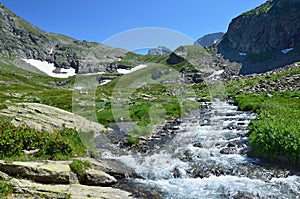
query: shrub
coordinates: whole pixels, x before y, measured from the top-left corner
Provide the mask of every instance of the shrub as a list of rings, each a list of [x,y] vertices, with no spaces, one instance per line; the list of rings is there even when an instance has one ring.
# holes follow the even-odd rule
[[[300,123],[298,123],[286,118],[270,115],[266,113],[259,114],[259,119],[253,121],[249,127],[251,133],[250,140],[253,153],[259,156],[267,157],[272,160],[277,160],[275,159],[281,158],[285,159],[294,164],[300,163],[300,138],[299,129]]]
[[[4,180],[0,180],[0,197],[2,198],[6,197],[10,195],[12,195],[13,191],[13,190],[12,186],[5,181]]]
[[[70,167],[74,173],[75,172],[78,176],[78,177],[82,177],[84,173],[84,170],[91,167],[91,163],[87,161],[73,160],[71,164],[70,163]]]
[[[257,118],[251,121],[249,126],[251,151],[253,155],[266,158],[270,160],[277,161],[281,163],[288,163],[296,165],[300,163],[300,100],[299,102],[300,92],[287,92],[277,93],[273,92],[273,97],[268,97],[264,94],[257,95],[251,94],[238,96],[236,100],[239,106],[243,110],[256,110],[258,114]]]
[[[131,135],[131,137],[130,135],[127,139],[127,143],[130,145],[139,145],[140,143],[140,139]]]
[[[39,151],[35,158],[64,159],[73,156],[81,155],[81,156],[86,154],[85,148],[81,142],[79,137],[78,132],[72,129],[67,129],[59,131],[52,133],[38,132],[32,129],[29,129],[25,127],[15,127],[8,123],[0,123],[0,158],[16,158],[24,156],[23,150],[28,150],[39,149]]]

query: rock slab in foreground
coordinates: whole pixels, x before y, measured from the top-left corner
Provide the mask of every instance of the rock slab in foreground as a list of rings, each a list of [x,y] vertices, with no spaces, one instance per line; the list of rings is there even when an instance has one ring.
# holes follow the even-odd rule
[[[25,178],[30,179],[37,182],[49,184],[54,183],[65,184],[69,184],[70,182],[71,170],[69,166],[69,164],[72,162],[68,161],[61,161],[53,162],[55,161],[33,162],[15,162],[7,163],[3,161],[0,161],[0,170],[12,176],[24,177]]]
[[[105,187],[87,186],[78,184],[64,185],[48,185],[36,183],[26,180],[20,179],[22,180],[13,179],[9,181],[17,186],[14,188],[18,191],[14,194],[14,198],[49,198],[53,199],[62,198],[83,199],[87,198],[92,199],[90,198],[105,199],[134,199],[130,196],[131,193],[117,189],[109,187]]]
[[[79,181],[83,184],[80,184],[76,175],[70,168],[71,161],[51,161],[29,162],[10,162],[0,161],[0,178],[11,184],[14,190],[13,198],[81,198],[98,198],[109,199],[118,198],[122,199],[129,198],[133,198],[129,192],[121,190],[117,188],[108,187],[117,182],[118,181],[114,177],[99,169],[92,163],[91,168],[84,170],[84,181]],[[111,168],[109,169],[113,170],[115,169]]]
[[[90,121],[82,117],[64,110],[46,105],[42,104],[34,103],[21,103],[14,105],[8,105],[8,108],[0,111],[0,115],[5,116],[12,117],[14,118],[11,123],[16,126],[21,126],[25,125],[30,128],[40,131],[52,132],[56,130],[61,130],[66,128],[70,128],[85,132],[94,131],[92,132],[98,133],[106,131],[105,127],[100,124]]]

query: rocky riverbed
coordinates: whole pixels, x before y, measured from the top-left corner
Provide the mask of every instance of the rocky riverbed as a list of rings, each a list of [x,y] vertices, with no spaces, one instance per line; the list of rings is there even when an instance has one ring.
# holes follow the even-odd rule
[[[249,149],[249,141],[247,127],[251,119],[255,117],[255,113],[238,111],[236,106],[220,101],[216,101],[212,103],[203,104],[203,108],[198,110],[193,111],[187,116],[182,118],[172,131],[176,132],[171,139],[162,141],[161,145],[151,148],[152,138],[144,144],[148,146],[146,152],[144,145],[141,150],[133,150],[126,154],[128,148],[118,155],[107,155],[107,157],[116,159],[133,168],[143,178],[135,179],[128,179],[133,183],[143,184],[150,189],[153,189],[160,193],[162,198],[194,199],[203,198],[276,198],[279,196],[283,198],[297,198],[300,193],[300,179],[297,172],[286,169],[274,167],[247,156],[247,152]],[[161,135],[155,135],[158,139],[163,140],[166,134],[162,133]]]
[[[180,199],[209,198],[273,198],[279,195],[288,198],[296,198],[300,193],[300,179],[297,173],[288,169],[276,168],[265,164],[257,159],[253,159],[247,156],[249,148],[249,141],[247,127],[251,119],[255,117],[255,113],[238,111],[236,106],[222,101],[215,101],[211,103],[203,103],[201,109],[191,111],[188,115],[166,123],[162,126],[157,127],[156,132],[150,137],[144,138],[139,146],[130,146],[126,144],[125,138],[127,134],[121,130],[128,130],[134,123],[127,123],[123,128],[106,138],[115,140],[114,144],[98,159],[78,158],[82,161],[87,161],[91,163],[91,167],[84,170],[83,177],[76,174],[70,167],[71,161],[8,162],[0,161],[0,177],[13,185],[15,198],[107,198],[176,198]],[[95,144],[99,143],[103,148],[102,141]]]

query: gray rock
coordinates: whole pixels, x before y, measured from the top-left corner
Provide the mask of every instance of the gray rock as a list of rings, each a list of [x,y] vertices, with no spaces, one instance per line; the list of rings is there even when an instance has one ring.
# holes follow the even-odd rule
[[[236,152],[237,151],[233,148],[224,148],[219,152],[222,154],[228,155],[231,154],[235,154]]]
[[[96,133],[100,133],[106,131],[106,128],[99,124],[88,120],[82,117],[64,110],[46,105],[35,103],[21,103],[16,105],[9,105],[8,108],[0,111],[0,115],[5,116],[13,117],[14,119],[10,122],[16,126],[21,126],[25,125],[38,131],[48,132],[52,132],[56,130],[59,130],[67,128],[71,128],[85,132],[92,131]]]
[[[65,184],[69,184],[70,182],[70,173],[71,171],[69,166],[70,162],[68,161],[61,161],[53,162],[55,161],[33,162],[17,162],[5,163],[4,161],[0,161],[0,170],[12,176],[22,177],[38,182],[50,184],[52,183]]]
[[[100,159],[98,160],[90,158],[76,158],[82,161],[87,161],[91,163],[93,169],[98,170],[100,170],[112,176],[117,179],[123,179],[127,177],[135,178],[139,178],[141,177],[137,175],[133,169],[116,160],[110,159]]]
[[[76,175],[71,170],[69,165],[70,165],[72,161],[50,161],[28,162],[8,162],[0,161],[0,178],[8,182],[13,187],[14,193],[14,198],[79,198],[77,199],[86,198],[103,198],[107,199],[116,198],[133,198],[131,193],[115,188],[107,187],[117,182],[117,180],[112,176],[103,171],[97,169],[103,168],[109,171],[115,171],[116,166],[112,164],[112,169],[109,162],[99,162],[94,159],[88,158],[82,158],[83,160],[91,162],[93,168],[86,169],[84,172],[84,178],[79,181]],[[123,176],[125,177],[127,173],[124,168]],[[119,173],[117,177],[122,176]],[[79,182],[84,184],[86,185],[79,184]],[[104,187],[98,187],[100,186],[106,186]]]
[[[114,188],[108,187],[89,186],[77,184],[63,185],[52,185],[36,183],[28,180],[20,179],[16,179],[14,178],[7,182],[12,185],[15,191],[13,196],[16,198],[49,198],[53,199],[60,198],[85,199],[91,199],[89,198],[96,199],[134,199],[129,192]]]
[[[178,64],[184,61],[184,58],[181,57],[175,53],[171,53],[167,61],[168,64]]]
[[[161,78],[162,74],[163,75],[161,71],[154,71],[152,74],[151,78],[154,80],[158,80],[157,79]]]
[[[117,182],[117,180],[112,176],[100,170],[90,169],[86,169],[88,170],[85,170],[83,175],[80,180],[81,184],[88,185],[106,186],[108,186]]]
[[[236,63],[232,63],[227,60],[223,59],[221,55],[217,54],[216,50],[213,46],[210,50],[210,53],[202,47],[198,46],[181,46],[174,51],[168,58],[167,63],[173,65],[181,63],[183,66],[179,71],[188,83],[199,83],[203,82],[205,78],[210,79],[212,78],[207,78],[212,75],[214,71],[218,71],[222,70],[223,71],[220,75],[221,78],[229,79],[233,76],[238,74],[240,70],[240,64]]]
[[[229,26],[228,30],[221,42],[217,46],[220,53],[222,53],[226,59],[242,63],[243,67],[242,66],[241,74],[261,73],[293,63],[299,60],[299,53],[298,49],[300,45],[299,33],[300,27],[299,19],[300,17],[300,3],[296,0],[274,0],[272,1],[267,1],[262,5],[233,19]],[[280,51],[291,48],[296,48],[288,53],[284,54]],[[241,53],[247,56],[241,56],[240,53]]]
[[[275,91],[298,91],[300,86],[300,75],[298,74],[294,74],[292,75],[279,77],[278,79],[272,80],[270,78],[266,78],[269,80],[264,81],[260,81],[258,84],[251,87],[248,87],[243,90],[243,93],[266,93],[267,97],[273,97],[270,93],[270,92]],[[288,71],[299,67],[300,66],[292,64],[269,72],[263,74],[259,74],[251,75],[250,77],[258,78],[265,77],[272,75],[276,75],[278,71],[279,72]],[[240,77],[241,79],[244,78],[248,78],[246,77]]]

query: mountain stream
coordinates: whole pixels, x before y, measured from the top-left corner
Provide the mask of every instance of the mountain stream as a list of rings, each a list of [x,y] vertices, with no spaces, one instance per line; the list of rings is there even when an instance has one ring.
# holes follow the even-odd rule
[[[107,158],[117,159],[133,169],[143,178],[139,179],[128,179],[132,182],[142,184],[158,192],[162,198],[170,199],[233,198],[300,198],[300,176],[286,169],[273,168],[262,163],[257,159],[247,157],[247,151],[249,148],[249,140],[247,127],[251,119],[255,118],[255,114],[251,112],[246,112],[238,111],[236,106],[230,104],[224,101],[217,100],[211,103],[203,103],[203,108],[191,112],[182,118],[176,129],[176,135],[163,145],[145,153],[131,153],[119,155],[107,155]]]

